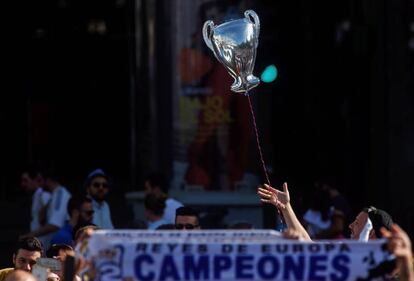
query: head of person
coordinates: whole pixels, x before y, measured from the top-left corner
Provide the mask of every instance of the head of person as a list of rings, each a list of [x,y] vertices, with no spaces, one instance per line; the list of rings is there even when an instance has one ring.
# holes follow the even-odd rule
[[[87,177],[85,183],[87,194],[92,197],[95,201],[100,202],[104,202],[105,198],[109,191],[109,178],[107,174],[101,169],[96,169],[90,173]]]
[[[36,280],[35,276],[30,273],[26,271],[20,270],[14,270],[14,271],[7,275],[5,279],[5,281],[36,281]]]
[[[52,271],[48,271],[46,281],[59,281],[61,280],[60,276],[56,273]]]
[[[73,256],[75,254],[73,249],[70,245],[64,244],[52,244],[48,250],[47,249],[46,256],[49,258],[58,259],[56,260],[64,261],[68,255]]]
[[[50,271],[55,274],[60,278],[64,277],[63,276],[63,264],[66,259],[67,256],[75,256],[75,254],[74,249],[70,246],[66,244],[54,244],[50,246],[50,248],[46,251],[46,255],[48,258],[55,259],[60,262],[60,266],[52,270]]]
[[[23,190],[27,192],[34,192],[37,188],[42,186],[44,185],[44,181],[43,176],[40,170],[33,167],[28,168],[22,172],[21,176],[21,180],[20,184]]]
[[[78,224],[88,224],[92,222],[94,212],[93,208],[92,201],[91,199],[85,196],[72,196],[68,202],[67,209],[69,215],[71,219],[74,219],[77,223]]]
[[[362,241],[368,239],[377,239],[382,237],[380,229],[383,227],[389,230],[393,224],[392,217],[385,211],[371,206],[363,209],[357,216],[353,222],[349,226],[351,233],[351,238],[356,239]]]
[[[145,216],[147,220],[151,221],[155,221],[159,219],[163,216],[165,207],[166,205],[165,200],[167,199],[163,196],[159,196],[150,193],[146,195],[144,200]]]
[[[13,254],[13,260],[14,268],[29,272],[31,272],[34,264],[36,264],[36,260],[42,256],[43,248],[41,242],[37,238],[33,237],[29,237],[18,240],[15,250]]]
[[[56,168],[48,168],[44,173],[44,187],[46,190],[51,192],[59,186],[60,186],[61,176]]]
[[[161,173],[150,173],[152,174],[148,175],[145,181],[144,186],[144,190],[145,194],[154,194],[157,196],[166,195],[168,194],[169,184],[165,175]]]
[[[99,229],[100,228],[93,224],[89,224],[91,225],[87,225],[80,228],[75,231],[74,241],[75,249],[80,243],[81,245],[85,242],[91,237],[94,231]]]
[[[175,225],[175,229],[181,230],[186,229],[184,230],[200,229],[199,220],[199,216],[197,211],[189,207],[181,207],[176,210]]]

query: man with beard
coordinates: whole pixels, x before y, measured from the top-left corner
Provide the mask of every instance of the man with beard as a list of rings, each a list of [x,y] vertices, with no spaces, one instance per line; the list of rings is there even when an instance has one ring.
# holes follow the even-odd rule
[[[93,223],[100,228],[105,229],[113,229],[114,227],[112,223],[110,209],[108,203],[104,200],[109,190],[109,178],[106,174],[102,169],[96,169],[89,174],[86,180],[85,184],[87,191],[88,196],[92,199],[93,211],[94,209]]]
[[[94,212],[91,199],[85,196],[80,197],[73,197],[69,200],[67,209],[69,214],[70,218],[60,230],[56,232],[51,241],[51,244],[64,244],[72,246],[73,244],[73,238],[74,230],[84,225],[91,224]]]

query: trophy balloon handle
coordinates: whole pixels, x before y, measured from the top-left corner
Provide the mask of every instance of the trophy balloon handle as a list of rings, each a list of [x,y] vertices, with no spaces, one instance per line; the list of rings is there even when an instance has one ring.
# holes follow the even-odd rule
[[[254,24],[256,32],[257,32],[257,37],[258,37],[260,29],[260,22],[259,18],[256,13],[252,10],[246,10],[244,14],[247,19]]]
[[[203,26],[203,37],[206,44],[213,52],[214,53],[213,45],[212,45],[211,41],[212,33],[214,26],[214,22],[210,20],[208,21],[206,21]]]

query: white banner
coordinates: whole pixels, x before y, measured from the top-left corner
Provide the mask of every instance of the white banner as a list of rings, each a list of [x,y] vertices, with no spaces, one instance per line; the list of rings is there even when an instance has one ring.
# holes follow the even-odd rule
[[[358,242],[351,240],[340,240],[317,242],[305,242],[281,239],[280,234],[274,231],[260,230],[248,231],[244,230],[214,231],[148,231],[116,230],[114,231],[97,231],[92,237],[89,243],[89,258],[93,258],[95,268],[97,274],[95,280],[107,281],[112,280],[262,280],[313,280],[317,281],[368,280],[380,280],[393,265],[392,257],[386,249],[384,239],[366,243]]]

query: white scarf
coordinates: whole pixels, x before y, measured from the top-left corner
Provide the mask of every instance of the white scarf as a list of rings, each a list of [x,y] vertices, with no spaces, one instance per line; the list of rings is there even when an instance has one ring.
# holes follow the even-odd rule
[[[370,219],[368,218],[366,223],[361,232],[359,236],[358,241],[363,242],[367,242],[369,240],[369,236],[370,232],[373,228],[373,225]]]

